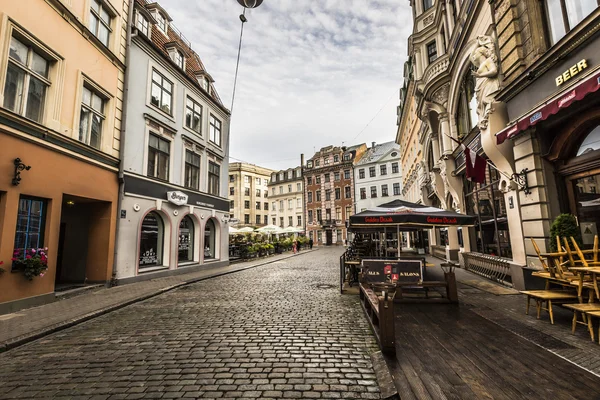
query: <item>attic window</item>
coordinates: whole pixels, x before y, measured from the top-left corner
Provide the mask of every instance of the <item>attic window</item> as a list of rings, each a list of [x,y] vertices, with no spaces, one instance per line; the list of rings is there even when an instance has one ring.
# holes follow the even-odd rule
[[[156,19],[158,28],[164,33],[167,34],[167,21],[163,14],[162,14],[159,12],[157,12],[155,17]]]
[[[208,92],[209,88],[209,81],[207,77],[202,77],[200,82],[201,86],[204,90]]]
[[[148,37],[149,35],[149,22],[147,18],[142,15],[138,12],[137,15],[137,21],[136,25],[139,31]]]
[[[184,56],[182,52],[178,50],[174,51],[173,50],[172,56],[173,60],[176,64],[176,65],[182,69],[184,69]]]

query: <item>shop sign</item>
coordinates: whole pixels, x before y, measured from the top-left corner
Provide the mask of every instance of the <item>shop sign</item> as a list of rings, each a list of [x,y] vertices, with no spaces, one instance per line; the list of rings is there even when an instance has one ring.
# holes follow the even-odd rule
[[[572,78],[580,72],[588,67],[587,65],[587,61],[584,59],[574,65],[557,77],[555,78],[556,86],[560,86],[564,83]]]
[[[169,191],[171,192],[167,192],[167,200],[172,203],[177,205],[180,206],[187,204],[188,199],[188,195],[180,191]]]
[[[363,266],[365,273],[366,279],[368,283],[418,283],[422,281],[422,264],[420,260],[401,260],[392,262],[383,260],[363,260]]]
[[[150,249],[140,254],[139,263],[140,266],[151,265],[157,265],[158,261],[157,254],[154,250],[155,249]]]

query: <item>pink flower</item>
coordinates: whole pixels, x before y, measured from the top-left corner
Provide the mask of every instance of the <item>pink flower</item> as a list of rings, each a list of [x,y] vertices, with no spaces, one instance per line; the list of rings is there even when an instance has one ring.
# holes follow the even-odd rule
[[[44,251],[48,251],[48,248],[46,247],[45,246]]]
[[[32,258],[29,254],[28,256],[27,254],[26,259],[31,259]]]
[[[45,274],[44,273],[40,273],[40,277],[43,277]]]
[[[31,253],[35,254],[36,252],[36,250],[35,249],[31,249]]]

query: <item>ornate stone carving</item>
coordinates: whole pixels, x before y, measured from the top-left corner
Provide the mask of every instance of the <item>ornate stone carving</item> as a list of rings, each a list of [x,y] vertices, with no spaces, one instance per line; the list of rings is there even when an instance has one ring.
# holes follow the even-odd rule
[[[470,61],[477,69],[472,73],[476,79],[475,92],[478,105],[477,113],[479,118],[479,127],[482,131],[487,128],[489,115],[492,110],[492,103],[499,90],[498,67],[494,43],[490,36],[480,35],[477,39],[477,46],[470,56]]]
[[[448,99],[450,84],[446,83],[433,93],[432,97],[432,101],[440,105],[445,106],[446,103]]]

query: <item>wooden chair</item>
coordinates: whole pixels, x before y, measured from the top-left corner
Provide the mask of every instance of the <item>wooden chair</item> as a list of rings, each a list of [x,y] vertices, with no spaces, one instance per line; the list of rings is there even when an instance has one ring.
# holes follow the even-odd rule
[[[574,314],[572,322],[572,332],[575,333],[577,323],[587,326],[590,336],[592,341],[594,341],[594,333],[592,325],[590,322],[590,318],[586,315],[586,313],[594,311],[600,312],[600,303],[576,303],[572,304],[564,304],[564,307],[572,310]],[[578,313],[581,314],[581,321],[579,321],[578,317]]]
[[[554,277],[555,275],[553,268],[552,271],[547,263],[547,258],[542,257],[540,250],[534,238],[530,238],[535,251],[539,259],[543,269],[543,271],[537,271],[532,274],[536,276],[543,278]]]
[[[541,311],[543,310],[548,311],[551,323],[554,324],[554,319],[552,307],[553,303],[564,303],[572,301],[577,301],[578,297],[575,293],[569,291],[551,290],[533,290],[529,291],[521,291],[520,293],[527,295],[527,301],[526,314],[529,315],[530,301],[532,298],[536,301],[537,319],[540,319]],[[545,302],[546,304],[546,308],[542,307]]]

